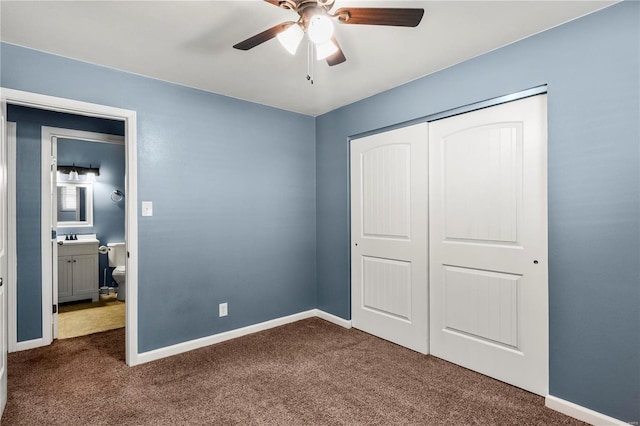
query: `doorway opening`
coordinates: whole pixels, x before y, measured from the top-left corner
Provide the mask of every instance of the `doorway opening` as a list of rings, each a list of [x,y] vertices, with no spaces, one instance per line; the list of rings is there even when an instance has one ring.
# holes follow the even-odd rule
[[[112,121],[121,126],[124,157],[124,179],[122,187],[110,189],[126,196],[126,203],[122,203],[120,208],[124,214],[124,230],[121,240],[115,242],[126,243],[124,260],[126,272],[125,299],[125,331],[126,364],[137,365],[137,240],[136,115],[134,111],[3,88],[1,103],[4,117],[10,107],[23,107],[55,114],[73,115],[96,120]],[[49,200],[49,206],[43,205],[39,211],[41,222],[38,230],[41,238],[29,238],[28,242],[40,245],[41,285],[36,292],[41,298],[39,305],[41,311],[31,312],[39,326],[35,336],[18,336],[18,325],[24,317],[18,307],[17,267],[18,249],[16,244],[18,231],[16,214],[18,206],[16,188],[18,161],[15,144],[10,143],[8,160],[9,170],[9,231],[8,310],[9,352],[49,345],[55,337],[58,306],[54,297],[54,277],[58,278],[58,259],[53,256],[58,247],[57,220],[53,222],[53,210],[58,195],[57,184],[51,173],[39,173],[38,183],[40,188],[37,192],[41,200]],[[58,171],[51,154],[51,138],[48,143],[37,147],[41,150],[39,165],[50,163],[50,171]],[[90,233],[88,229],[70,227],[68,232],[62,232],[62,247],[68,234],[78,237]],[[95,287],[87,299],[99,298],[100,287],[105,284],[103,267],[103,279],[96,272]],[[86,190],[75,195],[76,202],[85,202],[90,192]],[[71,190],[63,190],[60,196],[67,196],[67,211],[71,206]],[[77,222],[89,221],[85,210],[79,213]],[[78,167],[94,168],[92,164],[77,164]],[[22,130],[17,126],[7,126],[15,128],[19,137]],[[75,252],[65,254],[72,257],[83,255]],[[79,250],[80,242],[75,244],[74,250]],[[93,260],[94,264],[101,265],[100,260]],[[84,226],[74,222],[73,226]],[[92,268],[98,272],[100,266]],[[112,281],[106,281],[107,288]],[[69,248],[74,246],[69,240]],[[104,255],[96,253],[96,258]]]
[[[43,164],[43,187],[50,187],[49,199],[42,201],[42,215],[50,214],[53,233],[51,245],[53,303],[58,305],[57,314],[54,308],[52,327],[53,338],[64,339],[125,327],[126,273],[125,257],[126,245],[124,234],[126,199],[124,192],[125,178],[125,157],[124,136],[51,127],[42,127],[42,147],[51,151],[43,154],[43,158],[51,157],[52,167]],[[45,183],[47,176],[51,182]]]

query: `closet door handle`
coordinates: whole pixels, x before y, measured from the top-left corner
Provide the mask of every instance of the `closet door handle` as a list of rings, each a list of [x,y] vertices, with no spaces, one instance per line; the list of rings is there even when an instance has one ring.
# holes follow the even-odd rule
[[[0,287],[4,286],[3,285],[3,279],[4,278],[0,277]]]

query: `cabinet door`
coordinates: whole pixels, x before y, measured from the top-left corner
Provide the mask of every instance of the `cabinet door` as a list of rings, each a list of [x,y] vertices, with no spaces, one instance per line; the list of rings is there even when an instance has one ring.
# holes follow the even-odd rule
[[[73,296],[73,260],[72,256],[59,256],[58,259],[58,296],[59,300],[63,298]]]
[[[98,257],[95,255],[78,255],[73,257],[73,292],[74,296],[85,294],[96,293],[98,290]]]

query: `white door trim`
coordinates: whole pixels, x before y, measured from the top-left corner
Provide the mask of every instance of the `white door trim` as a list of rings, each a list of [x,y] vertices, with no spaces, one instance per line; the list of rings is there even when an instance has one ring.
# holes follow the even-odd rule
[[[125,144],[125,137],[117,135],[77,130],[73,129],[51,127],[43,126],[43,136],[45,131],[49,132],[49,136],[55,136],[66,139],[71,139],[85,141],[116,144],[123,145]]]
[[[0,88],[0,106],[6,115],[7,104],[19,105],[55,111],[116,120],[125,122],[125,142],[126,162],[125,193],[127,198],[125,218],[125,237],[129,254],[126,265],[127,273],[126,300],[126,363],[131,366],[138,364],[138,299],[138,241],[137,206],[137,117],[135,111],[80,101],[5,88]],[[9,164],[13,164],[14,172],[13,181],[8,183],[15,188],[15,151],[14,156],[8,159]],[[14,231],[16,210],[15,203],[9,213],[9,220],[13,219]],[[14,284],[13,290],[15,293],[15,276],[8,281]],[[15,263],[15,253],[9,253],[13,258],[8,260]],[[16,321],[15,312],[11,320]],[[43,337],[46,330],[43,326]]]
[[[42,331],[42,341],[43,345],[47,345],[51,344],[53,340],[52,327],[52,311],[53,297],[52,293],[53,277],[53,250],[51,246],[51,237],[52,227],[51,214],[52,210],[51,189],[51,164],[52,153],[50,140],[46,143],[41,143],[41,221],[41,287]],[[44,128],[41,133],[44,137]]]
[[[7,157],[7,137],[8,133],[5,115],[0,113],[0,208],[0,416],[2,416],[8,399],[7,388],[8,377],[7,370],[7,355],[8,351],[7,326],[7,290],[2,281],[6,279],[8,270],[8,240],[7,236],[8,210]]]
[[[16,134],[17,128],[15,122],[7,122],[7,168],[8,174],[7,178],[8,192],[8,230],[7,234],[8,240],[8,265],[6,281],[7,288],[8,312],[7,328],[8,326],[8,352],[13,352],[19,350],[17,346],[17,329],[16,325],[17,319],[17,314],[16,310],[17,304],[16,280],[17,272],[16,219]]]

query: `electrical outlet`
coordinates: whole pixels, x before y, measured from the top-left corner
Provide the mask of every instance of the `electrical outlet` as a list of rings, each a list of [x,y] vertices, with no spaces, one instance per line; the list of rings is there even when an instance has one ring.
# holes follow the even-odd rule
[[[228,315],[228,303],[224,302],[226,303],[220,303],[219,306],[219,317],[223,317]]]

